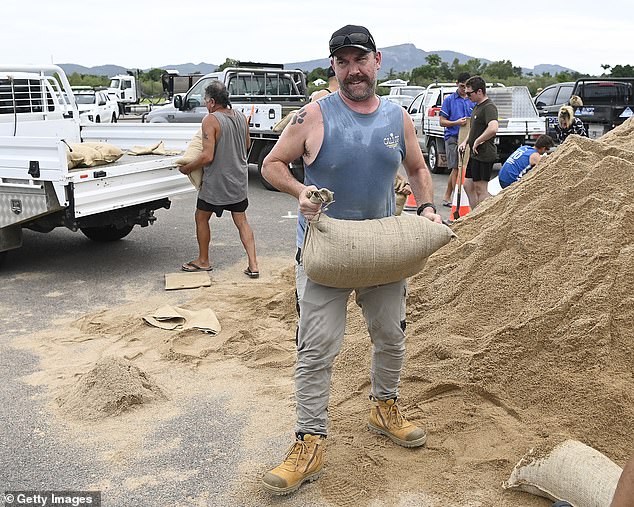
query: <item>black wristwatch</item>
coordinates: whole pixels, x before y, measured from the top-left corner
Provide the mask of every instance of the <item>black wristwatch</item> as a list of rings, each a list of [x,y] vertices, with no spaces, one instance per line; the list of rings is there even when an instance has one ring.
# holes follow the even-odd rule
[[[433,209],[435,215],[437,212],[437,210],[433,203],[429,202],[425,202],[427,203],[424,203],[418,207],[416,212],[419,216],[423,213],[424,209],[429,207]]]

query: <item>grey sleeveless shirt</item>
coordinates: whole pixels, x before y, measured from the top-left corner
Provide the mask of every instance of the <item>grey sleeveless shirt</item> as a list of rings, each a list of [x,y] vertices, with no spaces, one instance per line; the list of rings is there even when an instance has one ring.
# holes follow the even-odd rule
[[[335,202],[328,206],[327,215],[333,218],[355,220],[383,218],[393,214],[395,205],[394,179],[399,166],[406,155],[404,132],[404,122],[403,107],[381,98],[378,108],[370,114],[358,113],[349,108],[341,98],[340,93],[335,92],[320,99],[317,103],[321,109],[324,126],[324,139],[315,160],[305,167],[305,184],[328,188],[334,192]],[[297,246],[302,247],[305,227],[305,217],[298,213]]]
[[[203,168],[203,182],[198,197],[209,204],[220,205],[227,205],[239,203],[247,198],[248,188],[248,170],[246,146],[247,129],[245,116],[238,111],[233,110],[233,115],[216,112],[212,113],[220,124],[220,135],[215,147],[214,160]]]

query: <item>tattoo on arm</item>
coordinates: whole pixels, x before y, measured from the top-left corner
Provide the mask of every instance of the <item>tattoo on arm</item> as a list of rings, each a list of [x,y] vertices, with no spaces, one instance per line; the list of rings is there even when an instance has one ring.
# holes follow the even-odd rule
[[[203,131],[202,134],[203,139],[208,139],[208,137],[207,133]]]
[[[307,113],[304,108],[301,108],[293,117],[291,124],[294,125],[297,123],[302,124]]]

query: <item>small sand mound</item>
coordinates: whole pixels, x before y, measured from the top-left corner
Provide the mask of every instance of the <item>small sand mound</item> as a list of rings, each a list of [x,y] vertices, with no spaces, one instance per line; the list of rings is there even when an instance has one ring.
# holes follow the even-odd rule
[[[115,357],[106,357],[98,362],[89,372],[81,376],[75,384],[67,388],[56,400],[61,410],[73,418],[85,420],[93,420],[120,414],[128,410],[133,406],[149,403],[155,400],[166,398],[160,388],[150,379],[148,375],[128,361]]]

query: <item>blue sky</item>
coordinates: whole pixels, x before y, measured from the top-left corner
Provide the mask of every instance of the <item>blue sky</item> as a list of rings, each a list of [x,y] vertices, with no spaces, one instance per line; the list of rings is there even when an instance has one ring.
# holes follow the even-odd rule
[[[344,24],[364,24],[372,32],[379,47],[411,43],[424,50],[451,50],[491,60],[511,60],[514,65],[531,68],[540,63],[558,64],[592,74],[602,73],[601,64],[634,64],[632,25],[634,21],[634,2],[619,0],[560,2],[525,2],[495,0],[444,3],[443,10],[431,7],[439,2],[400,0],[391,1],[315,0],[308,2],[281,0],[247,0],[240,2],[210,2],[187,0],[168,2],[141,0],[113,3],[102,0],[30,0],[4,0],[0,23],[0,63],[74,63],[87,66],[110,64],[141,68],[191,62],[222,63],[227,57],[243,60],[283,63],[327,57],[327,42],[332,32]]]

